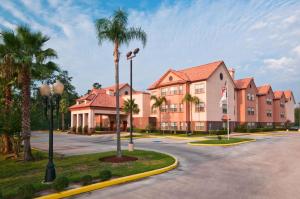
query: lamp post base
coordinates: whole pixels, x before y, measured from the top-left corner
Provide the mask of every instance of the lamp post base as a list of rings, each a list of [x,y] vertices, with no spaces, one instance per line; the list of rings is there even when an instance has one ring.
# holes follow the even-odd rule
[[[46,169],[45,178],[44,182],[47,183],[52,182],[54,181],[56,177],[56,173],[54,164],[52,162],[48,162]]]
[[[134,144],[133,143],[129,143],[128,146],[128,151],[134,151]]]

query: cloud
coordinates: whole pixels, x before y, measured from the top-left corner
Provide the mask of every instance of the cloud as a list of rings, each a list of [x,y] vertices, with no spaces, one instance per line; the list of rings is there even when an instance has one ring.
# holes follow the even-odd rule
[[[250,30],[256,30],[261,29],[267,26],[268,24],[266,22],[260,21],[258,22],[256,22],[252,27],[251,25]]]
[[[293,63],[294,61],[293,59],[285,57],[282,57],[278,59],[266,59],[262,62],[267,65],[265,66],[271,69],[277,70],[280,69],[285,69]]]
[[[300,45],[296,46],[293,50],[293,52],[295,52],[299,57],[300,55]]]

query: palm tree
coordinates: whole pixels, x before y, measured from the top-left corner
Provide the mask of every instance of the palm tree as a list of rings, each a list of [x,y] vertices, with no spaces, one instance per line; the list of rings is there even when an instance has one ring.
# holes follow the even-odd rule
[[[50,38],[46,36],[39,32],[33,32],[26,26],[19,26],[16,30],[16,36],[18,40],[20,45],[16,55],[16,60],[18,61],[19,67],[18,71],[19,75],[19,80],[21,84],[22,104],[22,137],[24,141],[24,161],[29,161],[34,159],[31,152],[30,138],[31,134],[30,129],[30,98],[32,79],[39,80],[45,79],[45,78],[50,76],[53,72],[59,68],[52,62],[47,60],[49,59],[57,57],[56,53],[53,49],[49,48],[44,50],[44,45]]]
[[[4,145],[4,147],[2,151],[3,154],[6,154],[12,151],[12,143],[10,142],[9,133],[10,135],[9,121],[8,121],[10,117],[12,102],[12,87],[15,83],[16,77],[17,77],[16,72],[16,68],[14,65],[13,52],[17,45],[17,43],[14,36],[14,33],[9,31],[3,31],[0,33],[2,42],[0,44],[0,78],[1,90],[4,94],[4,114],[6,115],[4,123],[3,133],[2,138]]]
[[[190,121],[188,123],[188,128],[186,134],[187,132],[187,136],[188,134],[191,130],[192,116],[192,104],[199,104],[200,102],[199,98],[197,96],[193,96],[189,93],[186,93],[183,99],[182,98],[182,102],[184,102],[188,103],[188,105],[190,108]]]
[[[133,115],[134,114],[138,114],[140,110],[138,106],[139,105],[135,103],[135,99],[132,100],[132,101],[129,99],[128,99],[124,101],[124,104],[123,111],[128,114],[128,112],[129,114],[132,108]]]
[[[114,50],[113,57],[114,55],[115,73],[115,88],[116,94],[115,92],[116,98],[116,122],[117,127],[116,131],[117,137],[117,157],[122,157],[121,150],[120,127],[120,118],[119,95],[119,58],[120,54],[119,49],[121,45],[125,44],[129,44],[129,42],[135,39],[142,41],[143,47],[146,44],[147,36],[145,32],[140,28],[132,27],[128,27],[128,14],[124,11],[118,8],[110,18],[103,18],[96,20],[96,29],[99,45],[101,45],[103,41],[111,41],[114,45]]]
[[[165,97],[165,96],[158,97],[153,95],[150,99],[154,101],[154,104],[153,102],[151,109],[152,107],[152,110],[157,108],[159,112],[160,123],[159,127],[160,125],[160,131],[161,129],[161,121],[162,123],[161,116],[161,109],[162,105],[166,103],[167,101]]]

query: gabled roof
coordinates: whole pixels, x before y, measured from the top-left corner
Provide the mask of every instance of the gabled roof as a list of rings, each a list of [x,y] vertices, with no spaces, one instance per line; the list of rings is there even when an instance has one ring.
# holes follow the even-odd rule
[[[296,101],[294,97],[293,92],[291,90],[287,90],[283,92],[285,93],[284,94],[286,98],[286,100],[290,100],[288,99],[292,98],[295,104]]]
[[[246,78],[237,80],[234,81],[236,85],[237,89],[244,89],[248,88],[249,85],[253,79],[252,77],[248,77],[250,78]]]
[[[284,92],[282,91],[274,91],[274,100],[277,100],[282,98],[283,96],[285,100]]]
[[[72,109],[83,108],[94,107],[98,107],[115,108],[116,106],[116,97],[111,95],[107,94],[105,89],[93,89],[90,93],[84,96],[84,98],[82,97],[76,100],[77,101],[81,103],[77,104],[76,104],[70,107],[71,111]],[[124,102],[123,98],[120,97],[120,107],[122,107]]]
[[[218,61],[206,64],[187,68],[182,70],[174,70],[170,69],[162,76],[149,87],[148,90],[151,90],[159,87],[162,86],[174,84],[189,82],[201,81],[206,80],[216,71],[216,69],[224,63],[223,61]],[[168,83],[169,84],[160,85],[159,86],[160,82],[171,72],[178,76],[181,80]]]
[[[258,94],[256,95],[264,95],[268,94],[268,93],[270,89],[272,90],[271,86],[267,84],[268,85],[262,85],[264,86],[257,87],[258,91]]]
[[[116,92],[115,91],[115,86],[116,84],[113,85],[108,87],[103,88],[104,90],[108,90]],[[130,87],[128,83],[120,83],[119,85],[119,89],[121,89],[126,86]]]

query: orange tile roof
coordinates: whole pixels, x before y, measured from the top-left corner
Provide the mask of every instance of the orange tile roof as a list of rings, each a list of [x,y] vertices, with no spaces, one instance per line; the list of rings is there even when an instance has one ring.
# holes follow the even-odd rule
[[[103,89],[108,90],[115,91],[115,86],[116,84],[113,85],[108,87],[103,88]],[[119,89],[121,89],[125,86],[127,85],[128,86],[130,85],[127,83],[120,83],[119,85]]]
[[[172,72],[182,79],[178,81],[173,81],[167,84],[164,84],[163,86],[171,84],[175,84],[188,82],[192,82],[204,80],[208,79],[220,65],[224,63],[223,61],[216,61],[214,62],[198,66],[190,67],[185,69],[179,70],[174,70],[170,69],[162,76],[149,87],[148,90],[154,89],[158,87],[160,82],[161,82],[166,75],[170,72]]]
[[[248,77],[250,78],[246,78],[237,80],[234,81],[236,85],[237,89],[246,89],[249,85],[253,79],[252,77]]]
[[[283,91],[274,91],[274,99],[281,99],[282,96],[284,96],[285,98],[284,93]]]
[[[86,100],[86,102],[83,102],[79,104],[76,104],[70,107],[71,111],[73,109],[83,108],[94,107],[100,107],[115,108],[116,106],[116,97],[108,94],[107,95],[106,90],[102,89],[93,89],[92,91],[83,98],[76,99],[78,100],[76,101],[81,101]],[[120,107],[123,107],[123,102],[124,102],[123,98],[120,97]]]
[[[268,94],[268,92],[271,88],[271,86],[269,85],[262,85],[264,86],[257,87],[258,91],[258,95],[264,95]]]

